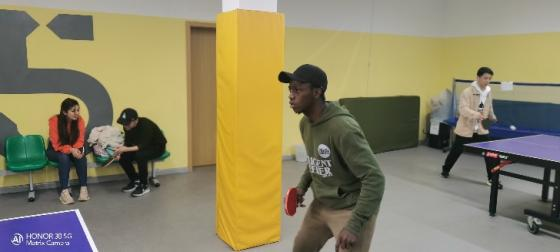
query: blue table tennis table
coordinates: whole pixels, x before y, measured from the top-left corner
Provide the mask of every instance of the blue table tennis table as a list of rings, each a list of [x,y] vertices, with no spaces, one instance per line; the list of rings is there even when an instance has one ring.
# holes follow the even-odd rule
[[[471,152],[481,154],[485,157],[496,158],[500,160],[500,166],[496,168],[492,178],[493,182],[491,188],[489,208],[489,212],[490,216],[495,216],[498,192],[498,186],[499,176],[503,175],[524,180],[542,185],[542,190],[541,201],[548,201],[549,187],[553,186],[553,193],[552,204],[550,214],[545,214],[529,209],[525,209],[524,212],[528,217],[527,219],[529,231],[534,234],[538,233],[542,223],[542,219],[553,223],[560,224],[560,137],[547,135],[534,135],[530,136],[475,143],[465,145],[465,150]],[[520,163],[542,167],[544,170],[542,179],[523,175],[504,170],[505,166],[511,163]],[[554,180],[552,182],[550,176],[553,169],[555,170]]]

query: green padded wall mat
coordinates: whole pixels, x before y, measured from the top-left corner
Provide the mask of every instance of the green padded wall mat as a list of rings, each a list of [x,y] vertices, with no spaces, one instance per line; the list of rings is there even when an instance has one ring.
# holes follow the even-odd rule
[[[376,153],[418,146],[419,136],[419,112],[420,98],[417,96],[396,96],[394,97],[374,97],[352,98],[344,98],[339,100],[340,104],[348,109],[360,125],[374,153]]]

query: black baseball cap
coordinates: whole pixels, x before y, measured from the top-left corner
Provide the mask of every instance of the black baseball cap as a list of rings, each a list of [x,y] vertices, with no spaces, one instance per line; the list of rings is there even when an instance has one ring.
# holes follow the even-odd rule
[[[125,108],[121,113],[118,119],[117,118],[117,123],[121,124],[122,125],[127,125],[132,121],[138,118],[138,114],[137,111],[131,108]]]
[[[313,87],[322,88],[324,93],[326,91],[328,82],[326,73],[318,67],[310,64],[304,64],[299,67],[292,73],[287,72],[283,71],[278,74],[278,80],[283,83],[289,83],[293,81],[298,81],[304,83],[310,83]]]

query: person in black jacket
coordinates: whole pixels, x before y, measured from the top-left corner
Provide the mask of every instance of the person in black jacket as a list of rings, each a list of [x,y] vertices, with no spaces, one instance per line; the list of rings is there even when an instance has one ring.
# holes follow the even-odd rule
[[[138,117],[138,113],[133,108],[126,108],[121,113],[116,123],[123,125],[125,133],[124,145],[117,148],[115,154],[117,159],[130,180],[128,184],[122,188],[122,192],[132,192],[130,196],[137,197],[142,196],[150,192],[148,181],[148,161],[160,157],[165,151],[167,141],[159,127],[154,122],[147,118],[142,117]],[[138,173],[136,172],[132,163],[134,160],[138,166]]]

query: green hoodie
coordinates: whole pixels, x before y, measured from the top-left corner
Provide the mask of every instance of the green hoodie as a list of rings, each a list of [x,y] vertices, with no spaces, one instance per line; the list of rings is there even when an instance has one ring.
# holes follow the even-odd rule
[[[374,215],[378,213],[384,190],[385,180],[372,151],[360,127],[351,114],[343,108],[328,101],[324,110],[319,120],[313,123],[305,116],[300,122],[300,130],[308,155],[308,167],[302,176],[298,187],[305,192],[311,186],[315,199],[331,209],[338,209],[353,208],[353,214],[346,227],[349,231],[358,236],[366,222]]]

